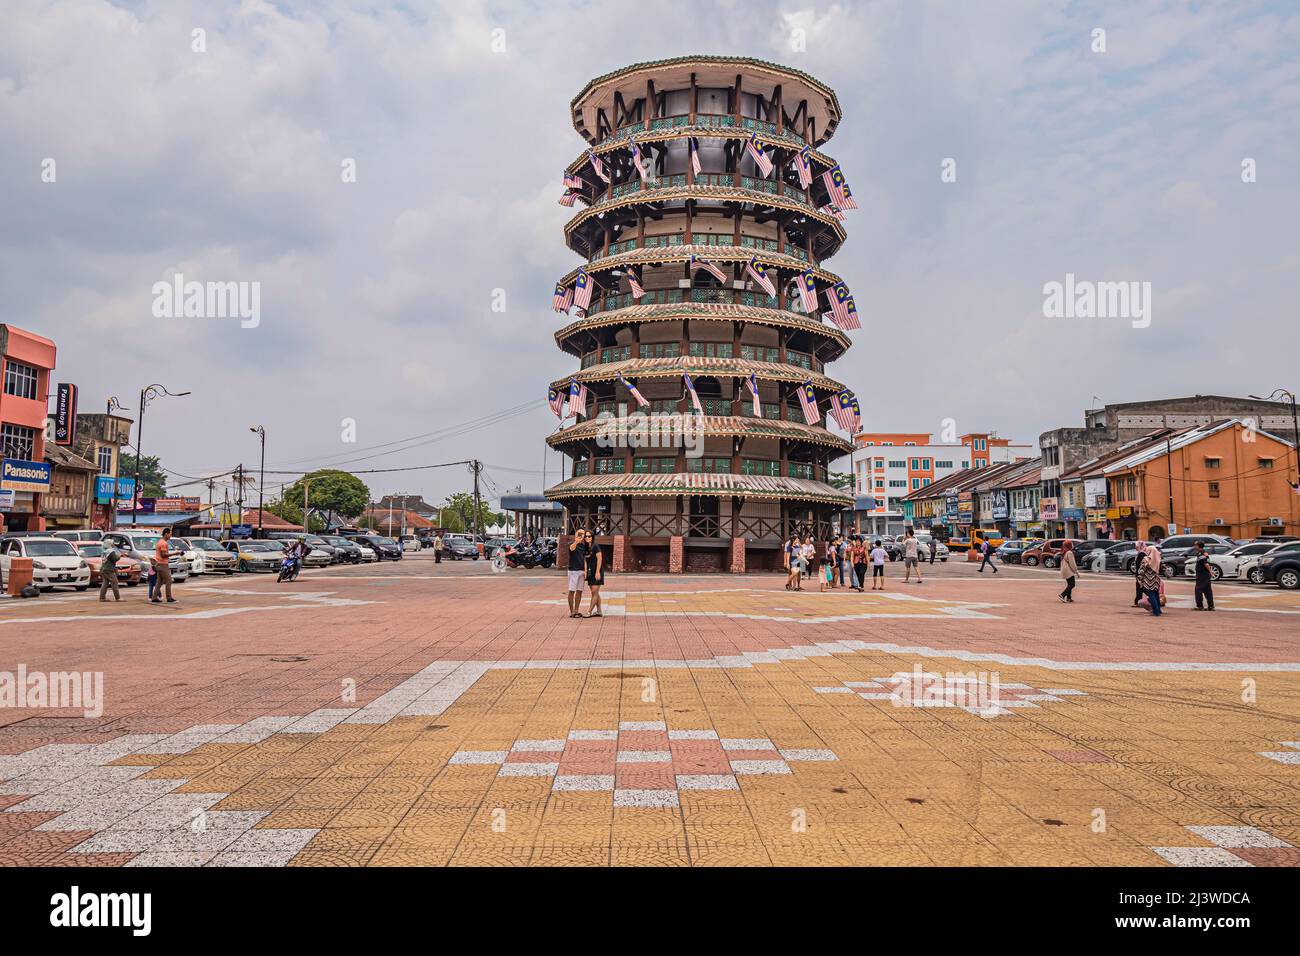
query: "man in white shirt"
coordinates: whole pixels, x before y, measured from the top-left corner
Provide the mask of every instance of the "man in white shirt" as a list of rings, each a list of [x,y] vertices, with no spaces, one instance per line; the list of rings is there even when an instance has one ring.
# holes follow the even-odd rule
[[[884,567],[888,557],[886,550],[881,546],[881,541],[877,539],[870,554],[872,566],[872,590],[876,590],[878,581],[880,590],[884,590]]]
[[[918,584],[923,583],[923,579],[919,560],[919,542],[915,539],[913,530],[909,527],[906,531],[903,547],[903,552],[905,568],[905,583],[910,583],[910,575],[914,569],[918,576]]]

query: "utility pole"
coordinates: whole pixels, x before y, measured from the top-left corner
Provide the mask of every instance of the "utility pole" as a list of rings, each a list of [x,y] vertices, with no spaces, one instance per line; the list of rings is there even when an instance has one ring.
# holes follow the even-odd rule
[[[237,468],[237,478],[238,486],[236,503],[238,512],[238,520],[236,523],[243,524],[243,510],[244,480],[243,467],[242,463]]]
[[[480,535],[482,533],[481,522],[481,504],[479,480],[480,472],[482,467],[481,462],[476,459],[472,463],[474,482],[474,489],[473,493],[474,505],[474,525]]]
[[[310,478],[304,476],[303,480],[304,486],[303,511],[303,529],[305,534],[309,532],[308,523],[308,502]]]
[[[1168,534],[1172,535],[1177,533],[1176,524],[1174,516],[1174,496],[1172,470],[1173,466],[1171,435],[1167,435],[1166,439],[1167,445],[1168,494],[1169,502],[1169,524],[1171,527]]]

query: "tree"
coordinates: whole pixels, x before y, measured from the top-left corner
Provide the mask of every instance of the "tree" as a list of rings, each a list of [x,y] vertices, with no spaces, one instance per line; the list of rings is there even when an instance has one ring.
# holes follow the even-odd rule
[[[472,493],[460,492],[449,496],[443,504],[439,512],[442,525],[456,530],[453,522],[459,522],[461,528],[468,530],[486,529],[488,526],[504,524],[504,515],[490,510],[484,501],[480,499],[477,524],[475,520],[474,501]]]
[[[138,497],[166,497],[167,476],[160,463],[159,456],[143,456],[140,461],[140,468]],[[120,454],[119,475],[124,478],[131,478],[135,477],[136,455],[128,451]]]
[[[854,476],[850,473],[844,473],[828,472],[828,482],[832,487],[850,494],[854,493],[855,489],[855,485]]]
[[[333,523],[336,516],[354,519],[364,511],[370,500],[370,489],[359,478],[346,472],[332,469],[323,469],[307,475],[285,488],[282,493],[281,507],[292,510],[298,516],[292,519],[289,514],[268,509],[295,523],[301,523],[304,482],[307,482],[308,508],[313,513],[326,513],[321,527]]]

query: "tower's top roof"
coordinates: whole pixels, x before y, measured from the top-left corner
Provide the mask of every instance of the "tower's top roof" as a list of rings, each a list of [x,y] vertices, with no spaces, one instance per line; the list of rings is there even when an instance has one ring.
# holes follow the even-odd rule
[[[575,129],[590,142],[594,142],[595,117],[598,109],[604,108],[607,115],[612,115],[615,93],[620,94],[625,101],[645,96],[647,80],[653,80],[659,89],[678,89],[689,85],[691,73],[696,73],[696,84],[703,87],[724,87],[734,85],[737,74],[742,76],[742,92],[759,93],[769,98],[776,87],[781,86],[783,102],[791,107],[803,99],[808,101],[809,116],[816,120],[816,146],[830,138],[840,118],[840,105],[833,90],[805,72],[779,64],[749,57],[695,54],[632,64],[592,79],[570,103]]]

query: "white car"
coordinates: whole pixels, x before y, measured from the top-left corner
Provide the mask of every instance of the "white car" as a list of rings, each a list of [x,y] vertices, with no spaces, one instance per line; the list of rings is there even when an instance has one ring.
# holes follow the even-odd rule
[[[1272,550],[1278,546],[1276,542],[1250,542],[1236,547],[1222,554],[1210,555],[1209,560],[1211,578],[1216,581],[1225,578],[1236,578],[1244,576],[1257,562],[1249,560],[1258,557]],[[1184,575],[1191,577],[1195,577],[1195,560],[1189,557],[1184,567]]]
[[[172,539],[182,549],[184,558],[189,564],[191,573],[196,575],[218,573],[233,574],[236,568],[237,557],[222,547],[215,539],[200,537]]]
[[[9,538],[0,545],[0,569],[6,581],[14,558],[30,558],[32,562],[33,585],[47,592],[57,586],[71,586],[82,592],[90,586],[91,570],[89,565],[69,541],[59,538],[43,536],[35,537]]]
[[[418,537],[412,534],[403,535],[398,539],[404,552],[414,552],[422,550],[422,545]]]
[[[128,556],[142,563],[142,569],[147,576],[151,565],[151,560],[161,536],[160,532],[132,530],[128,528],[105,532],[102,542],[105,546],[115,547]],[[189,561],[184,558],[184,547],[178,543],[169,546],[169,556],[168,565],[174,582],[178,583],[187,579],[191,570]]]
[[[929,545],[932,537],[931,535],[922,533],[914,535],[919,545],[918,552],[922,561],[928,562]],[[950,555],[950,550],[943,542],[936,542],[936,548],[935,555],[936,559],[942,562],[946,562]]]
[[[1264,553],[1247,558],[1238,568],[1238,577],[1247,579],[1253,584],[1264,584],[1266,580],[1263,569],[1259,566],[1262,559],[1270,555],[1275,555],[1279,552],[1291,552],[1300,551],[1300,542],[1284,542],[1271,547]]]
[[[361,555],[361,559],[362,563],[373,562],[377,560],[376,552],[365,543],[352,539],[354,544],[359,548]]]

